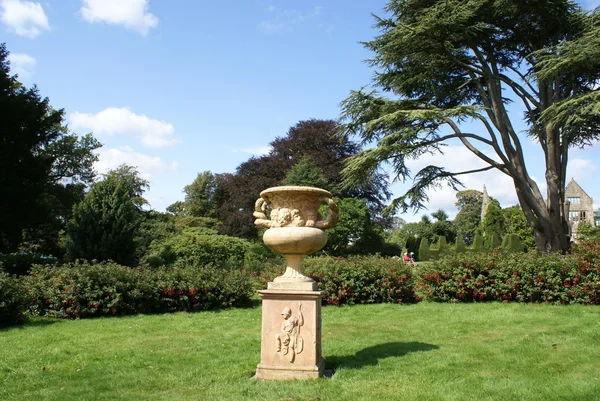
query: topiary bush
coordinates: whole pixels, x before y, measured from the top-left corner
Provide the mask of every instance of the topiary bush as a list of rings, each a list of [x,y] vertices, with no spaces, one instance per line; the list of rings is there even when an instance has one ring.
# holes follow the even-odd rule
[[[463,236],[457,236],[457,237],[454,250],[457,253],[465,253],[467,250],[466,245],[462,237]]]
[[[330,305],[376,303],[408,303],[416,301],[414,290],[414,275],[410,266],[398,259],[375,256],[367,256],[348,259],[338,259],[324,256],[305,259],[304,267],[305,273],[319,283],[319,287],[327,292],[322,303]]]
[[[419,247],[418,256],[418,260],[421,261],[428,261],[430,258],[430,247],[427,238],[422,238]]]
[[[508,234],[503,239],[501,247],[503,251],[508,252],[523,252],[524,248],[518,235],[516,234]]]
[[[485,251],[485,249],[483,237],[480,233],[476,233],[474,237],[472,246],[471,247],[471,251],[476,252],[481,252]]]
[[[587,259],[576,253],[571,255],[524,253],[516,254],[506,254],[495,252],[490,254],[486,253],[452,255],[437,261],[433,267],[424,268],[418,286],[418,291],[429,300],[434,301],[472,302],[481,301],[510,301],[562,304],[570,303],[600,304],[598,294],[600,290],[600,260],[590,252]]]
[[[499,236],[495,233],[490,234],[492,235],[488,235],[484,236],[484,248],[490,251],[492,251],[500,247],[501,247],[502,241]]]
[[[85,262],[56,267],[34,266],[30,275],[23,278],[27,298],[32,312],[39,315],[65,318],[83,318],[96,316],[200,310],[241,305],[249,301],[252,291],[250,280],[245,271],[228,271],[212,267],[173,267],[153,269],[149,268],[128,268],[111,262],[103,263],[89,263]]]
[[[24,318],[27,307],[24,288],[20,280],[16,277],[0,270],[0,327],[6,326],[22,322]]]

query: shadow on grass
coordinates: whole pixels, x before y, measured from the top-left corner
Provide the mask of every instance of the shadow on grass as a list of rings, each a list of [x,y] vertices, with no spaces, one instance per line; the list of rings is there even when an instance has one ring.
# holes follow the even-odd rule
[[[369,347],[359,351],[355,355],[335,356],[330,356],[326,358],[326,368],[335,370],[341,367],[348,369],[359,369],[365,366],[373,365],[377,365],[380,359],[392,357],[401,357],[409,353],[429,351],[440,348],[435,345],[417,342],[390,342]]]
[[[62,319],[55,318],[35,317],[29,316],[22,320],[6,325],[0,325],[0,332],[15,329],[24,329],[30,327],[42,327],[62,322]]]

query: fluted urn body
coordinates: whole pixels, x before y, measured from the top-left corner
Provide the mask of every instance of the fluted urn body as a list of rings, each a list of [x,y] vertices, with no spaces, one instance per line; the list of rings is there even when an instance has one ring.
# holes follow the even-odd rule
[[[275,252],[283,254],[287,262],[285,274],[274,279],[272,288],[277,289],[303,290],[312,291],[317,289],[316,283],[302,273],[302,260],[305,256],[316,252],[323,248],[327,241],[327,234],[322,230],[333,227],[336,223],[338,216],[338,206],[332,199],[331,193],[320,188],[296,186],[282,186],[267,189],[261,192],[260,197],[256,202],[254,215],[256,225],[268,228],[263,237],[264,243]],[[325,219],[319,215],[319,207],[325,203],[328,207]],[[270,219],[266,216],[270,208]]]

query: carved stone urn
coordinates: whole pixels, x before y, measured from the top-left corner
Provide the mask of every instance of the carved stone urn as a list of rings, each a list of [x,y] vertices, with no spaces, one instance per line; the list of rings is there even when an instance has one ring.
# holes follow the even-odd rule
[[[254,215],[256,225],[268,228],[263,237],[264,243],[275,252],[283,254],[287,262],[287,266],[284,274],[274,279],[271,289],[282,289],[306,291],[313,291],[317,290],[317,284],[310,278],[304,275],[302,269],[302,261],[305,256],[316,252],[323,248],[327,241],[327,234],[323,230],[335,226],[338,216],[338,206],[332,199],[332,194],[325,190],[313,187],[293,186],[281,186],[267,189],[260,193],[260,198],[256,201]],[[319,214],[319,207],[323,204],[328,205],[327,214],[323,220]],[[270,219],[266,216],[270,208]]]

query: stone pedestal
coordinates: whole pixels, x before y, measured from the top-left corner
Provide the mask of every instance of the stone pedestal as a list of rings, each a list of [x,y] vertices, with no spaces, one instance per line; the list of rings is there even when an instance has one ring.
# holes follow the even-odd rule
[[[321,353],[321,301],[325,291],[300,291],[271,289],[259,291],[262,301],[262,321],[261,360],[257,367],[256,379],[271,380],[310,379],[322,377],[324,370],[324,363]]]

